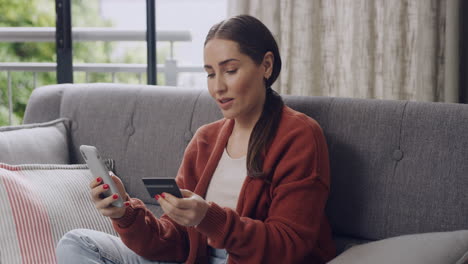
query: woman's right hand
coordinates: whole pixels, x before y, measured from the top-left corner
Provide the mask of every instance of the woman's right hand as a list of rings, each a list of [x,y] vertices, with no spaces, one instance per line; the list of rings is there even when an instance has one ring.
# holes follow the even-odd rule
[[[102,178],[97,178],[90,182],[91,193],[92,199],[95,205],[95,206],[102,215],[105,216],[116,219],[124,216],[127,206],[129,206],[129,197],[121,180],[110,171],[110,175],[116,186],[120,194],[125,195],[122,198],[124,202],[124,207],[116,207],[110,204],[119,198],[119,194],[113,194],[108,197],[103,198],[102,194],[109,189],[109,185],[103,183]]]

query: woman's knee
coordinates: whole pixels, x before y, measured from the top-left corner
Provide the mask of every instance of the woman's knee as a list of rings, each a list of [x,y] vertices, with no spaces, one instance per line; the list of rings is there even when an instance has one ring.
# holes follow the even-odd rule
[[[57,259],[59,260],[59,264],[61,259],[68,259],[74,255],[83,255],[86,251],[91,252],[97,252],[97,245],[94,244],[90,238],[95,231],[91,230],[83,229],[76,229],[68,232],[60,239],[57,245],[56,250]]]

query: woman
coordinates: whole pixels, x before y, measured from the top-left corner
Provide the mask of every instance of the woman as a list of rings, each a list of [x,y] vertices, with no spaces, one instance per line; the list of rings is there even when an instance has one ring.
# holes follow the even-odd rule
[[[162,261],[193,263],[224,263],[222,252],[227,252],[227,263],[325,263],[335,255],[330,228],[325,216],[324,211],[329,192],[329,166],[327,146],[320,126],[312,119],[285,106],[280,96],[270,88],[280,73],[281,61],[277,45],[270,31],[258,20],[250,16],[243,15],[231,18],[213,26],[207,35],[204,48],[205,69],[207,73],[209,92],[222,111],[223,119],[199,128],[187,148],[176,179],[184,197],[180,199],[164,192],[156,197],[165,213],[160,219],[156,219],[140,200],[126,196],[126,208],[118,208],[110,206],[114,197],[101,199],[100,195],[107,188],[97,179],[91,183],[93,200],[102,214],[110,217],[120,238],[89,230],[77,230],[67,233],[58,245],[57,252],[59,262],[70,263],[70,259],[79,258],[83,264],[87,258],[92,263],[108,263],[99,259],[111,260],[115,263],[158,263]],[[120,180],[113,176],[122,193],[126,193]]]

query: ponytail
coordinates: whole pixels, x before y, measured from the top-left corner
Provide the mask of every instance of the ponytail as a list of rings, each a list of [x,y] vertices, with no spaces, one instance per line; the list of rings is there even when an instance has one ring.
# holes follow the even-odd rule
[[[263,171],[263,164],[267,149],[275,137],[281,118],[284,103],[280,95],[269,86],[266,90],[266,95],[265,102],[262,113],[251,134],[248,145],[247,158],[247,172],[250,177],[255,178],[262,178],[268,181],[267,176]]]

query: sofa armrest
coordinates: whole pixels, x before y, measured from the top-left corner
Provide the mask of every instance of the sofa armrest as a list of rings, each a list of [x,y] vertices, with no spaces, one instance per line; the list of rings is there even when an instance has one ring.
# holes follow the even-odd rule
[[[468,259],[468,230],[460,230],[460,231],[429,233],[399,236],[355,246],[350,248],[330,262],[328,264],[372,264],[376,263],[383,264],[406,263],[417,264],[438,264],[443,263],[464,264]]]

